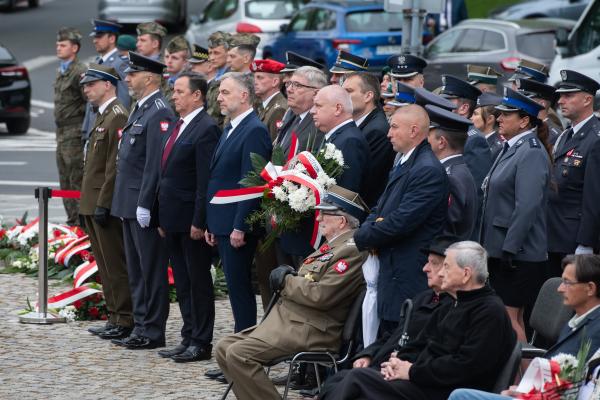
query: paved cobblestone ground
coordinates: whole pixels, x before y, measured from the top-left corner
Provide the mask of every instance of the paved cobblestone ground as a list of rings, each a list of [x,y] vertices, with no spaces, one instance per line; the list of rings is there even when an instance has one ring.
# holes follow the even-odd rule
[[[87,328],[100,322],[74,322],[65,324],[45,325],[22,324],[18,322],[18,311],[24,307],[27,298],[35,298],[37,290],[37,280],[20,274],[0,274],[0,399],[167,399],[219,399],[226,386],[202,377],[204,372],[217,366],[215,360],[184,364],[177,364],[159,357],[154,350],[126,350],[87,333]],[[233,321],[227,299],[218,299],[216,306],[215,341],[232,331]],[[177,304],[172,304],[167,329],[167,346],[176,345],[179,341],[181,318]],[[49,292],[54,294],[67,287],[51,280]],[[278,375],[282,369],[272,372],[272,376]],[[300,399],[294,392],[289,398]],[[232,392],[228,398],[235,398]]]

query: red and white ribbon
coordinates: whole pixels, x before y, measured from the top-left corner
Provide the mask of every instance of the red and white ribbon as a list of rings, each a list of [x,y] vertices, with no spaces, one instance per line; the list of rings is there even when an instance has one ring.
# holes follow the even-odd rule
[[[87,241],[88,241],[89,244],[88,237],[89,236],[84,236],[72,241],[65,246],[57,250],[56,254],[55,255],[55,263],[63,265],[65,264],[65,258],[70,251],[70,250],[79,245]]]
[[[98,268],[95,260],[93,261],[86,261],[84,262],[76,268],[73,275],[74,281],[73,283],[75,288],[82,286],[85,280],[97,272]]]
[[[48,299],[48,308],[57,309],[65,307],[73,303],[78,300],[82,299],[96,293],[100,293],[100,290],[96,289],[83,285],[52,297]]]

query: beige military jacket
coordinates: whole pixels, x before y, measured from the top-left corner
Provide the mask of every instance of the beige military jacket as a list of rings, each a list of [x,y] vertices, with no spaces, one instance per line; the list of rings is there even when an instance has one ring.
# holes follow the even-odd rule
[[[343,327],[351,306],[364,287],[365,283],[362,272],[362,265],[367,257],[367,252],[360,252],[354,244],[353,235],[355,231],[351,230],[339,236],[307,257],[298,272],[297,276],[290,275],[286,276],[284,289],[279,300],[262,323],[247,330],[250,336],[261,340],[279,349],[292,353],[305,349],[338,351]]]
[[[270,100],[266,107],[261,107],[259,111],[259,116],[261,120],[267,127],[272,141],[276,139],[278,131],[282,124],[283,116],[287,108],[287,100],[280,91]]]
[[[121,132],[128,119],[128,112],[116,98],[107,107],[102,114],[97,116],[94,127],[91,132],[86,153],[80,203],[80,215],[93,215],[95,208],[98,206],[110,209],[112,201],[116,172],[116,160]]]

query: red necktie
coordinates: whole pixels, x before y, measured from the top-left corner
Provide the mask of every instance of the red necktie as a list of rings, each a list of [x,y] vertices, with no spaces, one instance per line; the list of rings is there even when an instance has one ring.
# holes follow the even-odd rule
[[[183,123],[183,119],[179,119],[175,126],[173,131],[168,140],[164,149],[161,161],[161,168],[164,169],[167,160],[178,136],[180,131],[180,129]]]

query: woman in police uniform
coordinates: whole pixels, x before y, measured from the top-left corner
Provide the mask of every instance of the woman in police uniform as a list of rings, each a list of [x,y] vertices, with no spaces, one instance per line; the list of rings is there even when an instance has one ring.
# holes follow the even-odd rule
[[[541,283],[547,256],[546,217],[546,207],[550,176],[550,153],[547,141],[547,126],[537,118],[541,106],[527,97],[506,87],[501,104],[495,107],[501,112],[498,120],[500,133],[507,141],[483,183],[484,195],[482,224],[480,232],[480,242],[487,249],[489,258],[490,282],[504,302],[519,340],[526,341],[523,314],[525,308],[534,302]]]

